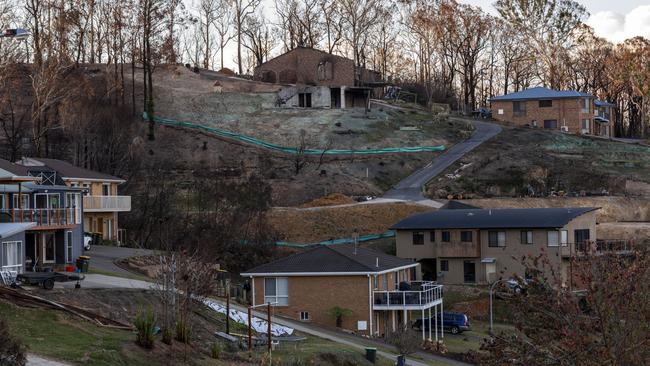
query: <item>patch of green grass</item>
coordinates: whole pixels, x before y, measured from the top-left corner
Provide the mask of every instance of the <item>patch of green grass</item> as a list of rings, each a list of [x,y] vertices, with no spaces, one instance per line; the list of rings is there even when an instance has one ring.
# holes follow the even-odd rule
[[[80,364],[89,364],[101,366],[120,365],[146,365],[150,362],[145,358],[129,357],[120,352],[126,343],[135,341],[135,334],[129,331],[119,330],[96,326],[85,321],[71,317],[58,311],[17,307],[4,302],[0,302],[0,313],[4,313],[10,326],[11,332],[21,339],[28,347],[30,352],[54,359]]]
[[[364,352],[359,349],[337,343],[324,339],[312,336],[308,336],[306,340],[298,342],[281,344],[273,353],[273,359],[280,364],[291,364],[291,362],[300,360],[306,363],[319,354],[326,353],[333,353],[352,360],[356,361],[357,364],[362,365],[369,364],[364,357]],[[379,356],[375,365],[384,366],[393,365],[393,362]]]

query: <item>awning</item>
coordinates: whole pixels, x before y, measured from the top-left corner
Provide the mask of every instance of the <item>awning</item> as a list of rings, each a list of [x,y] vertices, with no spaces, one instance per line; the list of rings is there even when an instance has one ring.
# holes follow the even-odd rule
[[[594,117],[594,119],[596,122],[603,123],[608,123],[609,121],[608,119],[598,116],[596,117]]]
[[[494,263],[496,262],[496,258],[483,258],[481,261],[481,263]]]

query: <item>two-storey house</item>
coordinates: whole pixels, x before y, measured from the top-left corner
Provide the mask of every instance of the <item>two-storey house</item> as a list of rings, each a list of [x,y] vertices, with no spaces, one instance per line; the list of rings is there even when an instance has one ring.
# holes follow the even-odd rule
[[[88,232],[97,233],[105,240],[114,240],[118,242],[124,242],[124,233],[119,228],[119,213],[131,211],[131,196],[119,195],[118,186],[126,181],[117,177],[75,166],[65,161],[55,159],[37,158],[23,158],[17,163],[27,168],[30,175],[42,177],[44,181],[57,181],[66,186],[83,189],[83,213],[84,227]]]
[[[335,308],[346,309],[338,324],[341,328],[366,336],[382,336],[404,324],[408,324],[411,312],[415,312],[420,318],[439,319],[431,314],[443,311],[442,286],[429,281],[416,280],[419,275],[419,264],[409,259],[402,259],[375,250],[347,245],[318,246],[248,270],[240,275],[250,278],[252,296],[250,302],[254,306],[270,303],[274,308],[274,314],[305,322],[311,322],[325,326],[336,326]],[[432,339],[442,333],[440,325],[432,324],[426,334],[422,326],[422,337]]]
[[[527,126],[564,131],[569,133],[605,136],[612,136],[612,130],[613,120],[597,118],[597,105],[595,96],[588,93],[573,91],[560,91],[542,87],[537,87],[490,98],[493,118],[499,121],[513,124],[517,126]]]
[[[545,254],[552,268],[560,274],[563,282],[568,285],[572,257],[598,249],[607,249],[606,245],[599,246],[596,236],[596,208],[581,207],[577,208],[474,209],[448,209],[414,215],[399,222],[392,227],[396,232],[396,248],[398,257],[420,261],[428,266],[422,271],[442,284],[488,284],[500,278],[507,278],[517,275],[524,278],[527,274],[521,258]]]
[[[1,237],[2,249],[0,256],[3,269],[18,272],[29,270],[42,270],[46,268],[60,269],[66,265],[74,263],[77,257],[81,255],[83,250],[82,189],[67,186],[59,181],[43,179],[43,177],[31,175],[28,168],[0,159],[0,176],[4,177],[0,185],[0,220],[7,228],[5,234],[10,237]]]

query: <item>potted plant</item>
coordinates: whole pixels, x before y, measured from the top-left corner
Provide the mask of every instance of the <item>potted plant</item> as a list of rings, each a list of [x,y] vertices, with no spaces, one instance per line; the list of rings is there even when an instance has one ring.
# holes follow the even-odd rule
[[[340,306],[335,306],[329,310],[329,314],[336,319],[336,327],[341,329],[342,325],[343,317],[352,315],[352,310],[346,308],[338,307]]]

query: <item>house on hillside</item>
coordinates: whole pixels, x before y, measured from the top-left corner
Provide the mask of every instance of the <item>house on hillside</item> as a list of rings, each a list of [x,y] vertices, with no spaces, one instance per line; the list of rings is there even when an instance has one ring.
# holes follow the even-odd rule
[[[369,98],[380,93],[383,85],[380,73],[364,68],[355,68],[353,60],[332,54],[312,48],[298,47],[257,66],[254,71],[254,80],[277,84],[287,84],[278,93],[280,102],[283,106],[313,108],[343,108],[360,107],[367,108],[369,104]]]
[[[332,313],[335,308],[347,309],[347,313],[341,317],[340,327],[368,337],[383,335],[395,330],[401,324],[408,324],[411,312],[416,312],[417,316],[432,318],[430,314],[443,311],[442,286],[429,281],[416,280],[419,275],[419,264],[409,259],[402,259],[377,251],[352,245],[334,245],[330,246],[317,246],[279,260],[250,269],[240,275],[250,278],[251,288],[251,302],[253,306],[270,303],[274,306],[274,314],[305,322],[311,322],[325,326],[335,326],[338,322]],[[435,340],[442,330],[434,323]],[[432,337],[431,327],[426,335],[423,328],[423,338]]]
[[[594,135],[606,137],[610,137],[614,136],[613,126],[615,119],[614,109],[617,105],[605,101],[599,100],[595,100],[594,103],[595,107],[594,118]]]
[[[0,243],[1,247],[0,253],[2,269],[20,273],[30,270],[59,269],[68,264],[73,264],[82,253],[83,248],[82,189],[68,186],[60,183],[44,182],[44,177],[31,175],[28,168],[5,160],[0,160]]]
[[[605,136],[613,136],[612,131],[613,120],[599,117],[595,96],[590,94],[576,91],[561,91],[540,87],[536,87],[521,91],[491,98],[492,117],[499,121],[512,123],[518,126],[528,126],[559,130],[572,133]]]
[[[119,222],[118,213],[123,212],[129,212],[131,208],[131,196],[118,195],[118,186],[126,181],[117,177],[75,166],[63,160],[40,158],[23,158],[16,163],[26,168],[28,175],[42,178],[43,184],[63,185],[75,188],[80,188],[83,193],[83,216],[84,226],[87,231],[100,234],[103,240],[114,240],[118,242],[124,242],[124,232],[119,229]]]
[[[516,274],[521,277],[529,275],[520,261],[524,256],[546,254],[550,263],[560,276],[565,285],[570,286],[571,258],[611,251],[624,251],[629,249],[629,242],[596,239],[596,207],[576,208],[469,209],[442,210],[414,215],[395,224],[392,229],[396,231],[396,255],[401,258],[415,260],[422,264],[423,278],[436,281],[443,284],[488,284],[500,278],[509,278]]]

